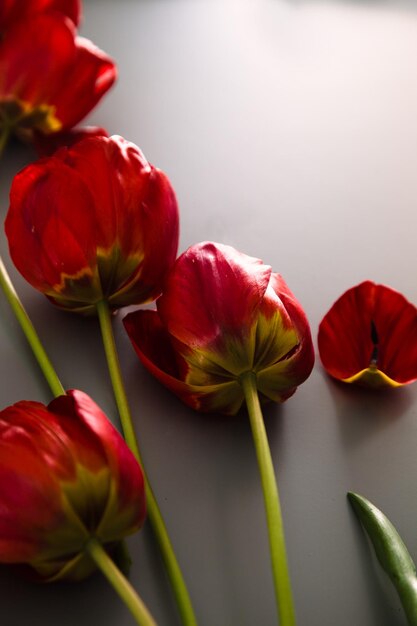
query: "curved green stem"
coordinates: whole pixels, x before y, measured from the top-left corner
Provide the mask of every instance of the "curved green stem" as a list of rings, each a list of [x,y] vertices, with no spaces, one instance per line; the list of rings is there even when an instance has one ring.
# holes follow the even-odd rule
[[[125,440],[140,464],[144,474],[148,515],[161,551],[162,555],[175,596],[180,615],[185,626],[196,626],[197,622],[183,576],[177,560],[160,510],[145,471],[140,453],[121,372],[112,326],[109,308],[106,301],[102,301],[96,304],[110,376],[119,413]]]
[[[97,539],[91,538],[87,543],[84,550],[87,552],[115,590],[128,608],[135,619],[136,623],[142,626],[156,626],[156,623],[143,602],[131,585],[114,563]]]
[[[256,375],[251,371],[242,376],[240,380],[246,400],[262,484],[269,537],[270,551],[278,611],[281,626],[294,626],[296,622],[286,553],[282,515],[277,485],[261,409],[259,401],[256,383]]]
[[[23,306],[16,292],[0,256],[0,285],[29,343],[41,369],[54,396],[64,395],[65,391],[54,369],[34,327]]]

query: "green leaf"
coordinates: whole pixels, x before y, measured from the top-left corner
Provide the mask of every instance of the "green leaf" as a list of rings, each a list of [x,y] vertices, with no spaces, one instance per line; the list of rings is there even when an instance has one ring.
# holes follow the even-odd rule
[[[367,533],[374,547],[376,555],[381,565],[390,578],[398,592],[410,626],[417,626],[417,584],[416,567],[403,541],[394,526],[380,510],[364,497],[349,491],[348,498]]]

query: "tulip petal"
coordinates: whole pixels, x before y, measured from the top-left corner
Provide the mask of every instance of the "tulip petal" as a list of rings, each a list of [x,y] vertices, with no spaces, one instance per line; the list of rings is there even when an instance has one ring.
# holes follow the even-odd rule
[[[27,167],[14,178],[10,195],[11,204],[5,223],[5,227],[9,242],[11,256],[16,266],[25,278],[35,287],[47,293],[65,293],[68,281],[84,276],[88,279],[85,286],[80,279],[77,285],[81,295],[84,287],[92,301],[100,299],[101,293],[97,288],[94,292],[91,285],[95,272],[95,223],[93,215],[91,194],[77,174],[58,159],[51,158],[47,161],[40,161]],[[68,297],[75,298],[74,287]],[[62,242],[58,251],[56,242]]]
[[[113,483],[108,491],[106,509],[101,516],[100,530],[103,534],[109,529],[107,525],[115,520],[125,529],[129,527],[126,518],[130,519],[131,533],[143,524],[146,512],[144,497],[140,498],[138,494],[144,493],[143,477],[136,460],[120,435],[97,404],[86,394],[77,390],[69,390],[66,396],[61,396],[50,403],[49,409],[63,418],[63,429],[69,431],[72,441],[75,437],[72,424],[75,415],[78,422],[86,428],[89,442],[96,440],[97,444],[103,447],[103,452],[105,456],[105,467],[109,468]],[[83,464],[89,468],[88,459],[85,459]],[[114,492],[116,487],[117,498]],[[115,539],[121,536],[116,534]],[[115,529],[111,528],[113,534]]]
[[[194,350],[204,350],[208,358],[228,371],[237,375],[252,367],[255,345],[255,315],[268,285],[271,273],[271,267],[263,265],[261,261],[240,253],[228,246],[205,242],[191,247],[178,259],[170,275],[170,279],[164,292],[157,305],[162,320],[171,335]]]
[[[99,267],[101,282],[110,302],[116,301],[119,306],[154,299],[160,292],[163,281],[176,256],[178,241],[178,208],[172,187],[164,174],[150,165],[138,147],[118,136],[107,138],[103,137],[79,142],[70,149],[56,155],[77,171],[93,194],[96,214],[96,243],[99,254]],[[161,248],[164,252],[161,263]]]
[[[10,29],[14,24],[35,16],[41,14],[58,12],[65,16],[69,17],[76,26],[79,23],[81,8],[80,0],[27,0],[23,2],[20,0],[3,0],[0,4],[0,33],[3,33]]]
[[[319,328],[318,342],[321,359],[326,371],[332,376],[346,382],[359,382],[373,386],[379,386],[383,383],[389,386],[397,386],[417,380],[417,309],[398,292],[388,287],[367,281],[347,291],[337,300],[323,319]]]
[[[112,59],[88,40],[80,37],[76,37],[73,22],[58,13],[53,12],[34,16],[17,23],[5,35],[0,44],[0,123],[11,127],[18,133],[31,137],[34,130],[48,133],[67,130],[79,122],[97,103],[114,82],[116,78],[116,68]]]
[[[56,110],[56,116],[60,121],[64,129],[68,129],[80,122],[95,106],[116,80],[117,70],[113,60],[104,52],[87,39],[76,36],[74,56],[66,74],[62,72],[60,81],[51,101]]]
[[[44,425],[42,419],[38,422],[33,419],[32,414],[41,415],[47,413],[45,407],[38,403],[29,403],[23,402],[0,412],[0,562],[27,562],[43,548],[47,540],[44,529],[50,530],[58,527],[62,524],[63,514],[60,504],[60,492],[58,476],[69,478],[74,475],[74,467],[71,458],[55,433]],[[16,515],[17,511],[26,511],[25,515]]]
[[[361,371],[349,378],[341,379],[346,383],[357,383],[365,386],[374,388],[391,387],[399,387],[406,383],[399,383],[390,378],[375,366],[371,366]]]
[[[269,285],[258,311],[258,316],[256,328],[256,346],[254,360],[255,371],[259,371],[272,364],[280,361],[298,346],[299,340],[298,336],[291,319],[280,298],[274,290],[272,285]]]
[[[239,410],[243,402],[243,392],[237,380],[225,380],[218,384],[191,384],[183,380],[179,370],[187,370],[187,365],[182,356],[174,351],[169,335],[163,325],[157,311],[143,310],[128,314],[123,320],[126,330],[141,361],[148,371],[189,406],[197,410],[205,412],[221,412],[233,415]]]
[[[5,99],[18,100],[29,105],[29,112],[42,105],[54,106],[53,94],[58,93],[75,58],[76,50],[73,24],[68,20],[63,19],[58,15],[40,14],[26,21],[19,22],[4,38],[0,45],[0,102]],[[58,120],[53,108],[50,113]]]

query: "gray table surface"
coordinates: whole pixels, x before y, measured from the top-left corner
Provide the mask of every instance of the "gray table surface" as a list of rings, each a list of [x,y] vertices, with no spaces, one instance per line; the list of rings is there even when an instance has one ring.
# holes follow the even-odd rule
[[[321,316],[344,290],[367,278],[389,284],[417,303],[416,261],[417,193],[417,10],[415,2],[388,1],[228,0],[86,0],[82,32],[118,59],[120,81],[87,120],[138,143],[150,161],[167,172],[176,190],[181,210],[181,250],[200,240],[221,241],[262,259],[283,275],[306,309],[315,337]],[[345,498],[347,489],[358,490],[379,505],[394,521],[413,555],[417,556],[417,386],[377,394],[332,383],[317,360],[312,376],[284,406],[271,406],[264,412],[282,499],[289,556],[299,626],[404,626],[405,620],[397,596],[375,562],[362,531]],[[142,369],[121,327],[122,312],[114,323],[125,377],[145,462],[187,580],[201,626],[272,626],[276,621],[260,483],[246,414],[233,418],[198,415],[181,404]],[[5,567],[0,569],[1,626],[88,626],[128,626],[134,622],[100,575],[78,585],[35,586],[23,581]],[[3,235],[0,247],[17,288],[65,384],[89,392],[118,423],[96,321],[61,313],[25,284],[10,265]],[[49,392],[4,297],[0,297],[0,366],[2,407],[24,398],[49,402]],[[134,560],[132,579],[161,626],[180,625],[151,530],[147,527],[129,541]],[[1,212],[6,214],[11,176],[34,157],[29,148],[13,146],[2,161],[0,179]]]

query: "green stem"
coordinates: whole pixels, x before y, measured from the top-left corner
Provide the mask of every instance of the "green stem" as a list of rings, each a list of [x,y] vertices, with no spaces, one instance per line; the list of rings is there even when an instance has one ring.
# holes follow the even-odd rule
[[[86,544],[85,549],[95,563],[113,587],[130,611],[134,617],[136,622],[141,626],[156,626],[156,623],[143,602],[126,578],[123,575],[103,548],[100,542],[96,538],[91,538]]]
[[[24,333],[33,352],[54,397],[65,395],[66,392],[46,352],[34,327],[17,294],[2,260],[0,256],[0,285]],[[120,545],[120,557],[123,561],[127,570],[129,567],[130,558],[124,540]]]
[[[0,285],[29,343],[41,369],[45,377],[54,396],[64,395],[65,391],[50,361],[35,329],[22,304],[16,292],[0,256]]]
[[[256,375],[251,371],[242,376],[240,380],[246,400],[261,479],[265,506],[275,591],[280,621],[281,626],[294,626],[296,622],[289,575],[280,502],[276,480],[257,390],[256,381]]]
[[[121,372],[113,331],[109,308],[106,301],[97,302],[97,309],[105,352],[115,397],[126,442],[142,467],[145,483],[148,516],[159,545],[165,565],[175,596],[180,615],[185,626],[196,626],[197,622],[183,576],[177,560],[160,510],[145,471],[140,453]]]

